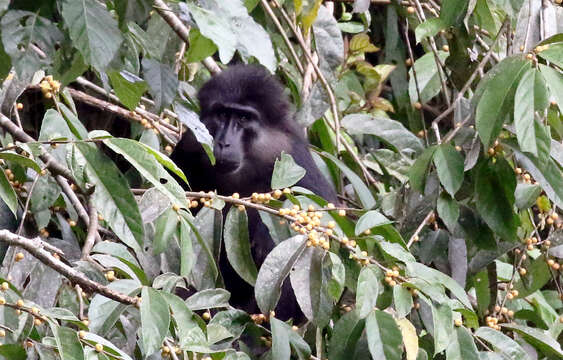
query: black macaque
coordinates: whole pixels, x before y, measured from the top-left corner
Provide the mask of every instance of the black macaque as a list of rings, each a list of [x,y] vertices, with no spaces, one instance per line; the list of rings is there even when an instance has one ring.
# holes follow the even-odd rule
[[[210,79],[199,91],[198,98],[201,109],[201,120],[214,138],[214,154],[216,158],[216,166],[211,165],[210,160],[191,132],[187,131],[170,157],[185,173],[193,191],[216,190],[219,194],[230,195],[237,192],[242,196],[249,196],[254,192],[261,193],[271,191],[271,178],[275,161],[283,151],[292,155],[295,161],[307,171],[305,176],[297,185],[307,188],[331,202],[337,202],[335,191],[318,169],[312,158],[302,131],[295,122],[289,101],[281,84],[264,67],[249,65],[235,65]],[[223,249],[219,265],[226,287],[231,293],[231,305],[251,313],[259,313],[252,286],[239,277],[230,265]],[[249,233],[252,255],[258,267],[262,264],[268,254],[274,248],[274,243],[256,210],[248,209]],[[276,310],[276,317],[285,320],[292,318],[297,322],[305,320],[287,278]]]

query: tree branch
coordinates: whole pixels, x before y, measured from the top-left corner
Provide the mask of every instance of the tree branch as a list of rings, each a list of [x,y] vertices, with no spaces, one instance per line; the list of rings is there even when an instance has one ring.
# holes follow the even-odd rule
[[[81,288],[86,289],[92,292],[100,294],[106,297],[124,304],[128,304],[132,305],[137,303],[137,298],[129,296],[111,289],[106,286],[91,280],[82,273],[78,271],[54,257],[49,251],[45,250],[45,243],[38,237],[31,239],[17,235],[7,230],[0,230],[0,240],[10,245],[20,247],[24,249],[44,264],[67,278],[72,282],[81,286]]]
[[[189,30],[181,21],[176,15],[166,4],[163,0],[154,0],[154,8],[158,13],[169,25],[184,42],[189,46]],[[204,65],[212,74],[216,74],[221,72],[220,68],[215,61],[210,57],[205,58],[202,62]]]

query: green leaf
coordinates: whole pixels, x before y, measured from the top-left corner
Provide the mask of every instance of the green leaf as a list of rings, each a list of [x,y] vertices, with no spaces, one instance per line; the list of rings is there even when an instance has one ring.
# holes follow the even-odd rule
[[[302,337],[287,324],[277,319],[273,318],[269,321],[271,322],[272,336],[272,358],[278,360],[287,359],[291,359],[291,347],[292,347],[300,360],[307,360],[311,358],[311,351],[308,345]]]
[[[84,351],[78,335],[76,331],[70,328],[66,327],[59,326],[54,322],[48,322],[55,338],[56,343],[58,352],[62,360],[80,360],[84,359]]]
[[[4,359],[15,360],[26,360],[27,356],[26,352],[22,346],[23,345],[17,344],[6,344],[0,346],[0,357],[3,357]]]
[[[192,63],[198,62],[212,55],[216,52],[218,48],[212,41],[201,34],[198,29],[192,28],[189,34],[190,45],[186,54],[186,61]]]
[[[546,332],[539,329],[513,323],[511,324],[502,324],[502,327],[516,332],[520,335],[530,344],[547,356],[551,358],[563,358],[563,351],[560,343]]]
[[[559,208],[563,208],[563,175],[557,164],[551,159],[547,159],[547,161],[542,161],[530,154],[521,153],[516,145],[509,142],[505,142],[513,151],[519,164],[533,176],[533,177],[541,186],[550,200],[554,202]]]
[[[396,259],[405,263],[417,261],[411,253],[406,250],[406,246],[403,241],[403,243],[393,243],[386,241],[378,241],[377,243],[386,254]]]
[[[563,112],[563,75],[559,72],[547,66],[539,64],[539,68],[545,80],[550,91],[550,95],[554,98],[557,103],[560,112]]]
[[[26,11],[14,10],[10,10],[2,16],[1,23],[1,31],[2,40],[6,54],[10,56],[13,67],[14,66],[19,78],[25,81],[29,80],[35,72],[51,64],[56,47],[55,44],[63,39],[63,35],[57,27],[47,19],[39,16],[35,13]]]
[[[399,319],[405,318],[410,312],[413,307],[413,300],[412,296],[410,292],[406,287],[402,286],[393,286],[393,300],[397,314],[396,314]]]
[[[255,289],[255,296],[258,306],[263,314],[269,314],[271,310],[274,310],[279,299],[283,282],[305,248],[306,242],[303,236],[298,235],[282,242],[273,249],[268,255],[261,266],[256,280]]]
[[[441,7],[440,12],[440,19],[442,19],[447,26],[460,25],[466,15],[468,8],[469,0],[444,0]]]
[[[365,325],[369,349],[373,359],[398,360],[402,359],[403,348],[402,345],[402,335],[393,317],[389,313],[379,310],[373,310],[367,318]]]
[[[408,90],[411,102],[412,105],[417,102],[426,103],[440,92],[441,88],[440,77],[433,52],[429,52],[416,60],[414,66],[417,82],[414,79],[413,69],[409,69],[409,86]],[[438,57],[443,64],[450,53],[439,50],[438,53]],[[417,83],[420,91],[420,99],[418,98]],[[443,73],[441,77],[445,77]]]
[[[102,344],[104,348],[103,351],[110,355],[114,358],[125,360],[132,360],[131,357],[121,350],[116,346],[109,341],[102,337],[90,332],[86,332],[83,339],[91,344],[95,344],[97,343]],[[98,359],[101,360],[113,360],[106,356],[105,359]]]
[[[356,311],[359,317],[363,318],[367,317],[376,305],[380,290],[380,277],[378,277],[378,271],[373,266],[367,266],[362,268],[358,277],[356,297]]]
[[[202,35],[211,40],[217,45],[219,52],[219,57],[222,63],[226,64],[230,61],[237,50],[238,50],[243,60],[248,61],[251,57],[255,57],[258,61],[272,72],[276,70],[276,63],[275,54],[268,34],[249,14],[241,1],[230,1],[208,0],[203,3],[203,7],[196,6],[193,2],[186,4]]]
[[[327,358],[333,360],[349,360],[351,354],[354,354],[359,340],[365,326],[365,320],[360,318],[355,311],[350,311],[340,318],[336,323],[334,327],[331,339]]]
[[[446,355],[447,359],[460,360],[480,360],[479,353],[475,344],[472,336],[468,329],[461,327],[455,327],[454,331],[450,339],[451,339],[446,350]]]
[[[427,176],[427,171],[435,152],[437,148],[436,146],[432,146],[427,148],[419,155],[414,163],[409,170],[408,174],[410,183],[413,188],[422,194],[424,193],[425,184]]]
[[[162,295],[156,290],[150,287],[143,287],[141,294],[141,304],[140,308],[142,341],[144,350],[147,355],[153,354],[161,348],[164,339],[168,331],[170,320],[170,314],[168,304]]]
[[[188,127],[197,140],[202,146],[209,158],[212,165],[215,165],[215,159],[213,151],[213,138],[210,134],[208,130],[205,126],[200,120],[198,114],[191,110],[177,103],[174,103],[174,108],[181,122]]]
[[[47,141],[59,139],[74,139],[75,137],[71,131],[64,118],[56,110],[52,109],[48,109],[45,113],[42,121],[38,141]]]
[[[431,302],[426,304],[431,305],[433,331],[432,335],[434,339],[434,356],[447,348],[453,331],[453,313],[451,307],[447,303]],[[428,292],[427,295],[431,296]]]
[[[415,32],[416,42],[419,43],[424,39],[428,37],[432,37],[436,35],[439,31],[445,29],[448,25],[440,18],[433,18],[428,19],[422,23],[421,23],[416,27]]]
[[[88,138],[88,132],[84,124],[80,121],[76,115],[76,110],[72,102],[72,110],[64,104],[56,100],[55,100],[58,106],[61,111],[63,117],[66,122],[66,126],[63,127],[68,128],[72,134],[76,137],[76,139],[84,140]],[[66,97],[66,88],[61,94]],[[69,94],[68,96],[71,100],[72,99]]]
[[[376,117],[364,114],[353,114],[345,116],[341,121],[341,125],[352,135],[367,134],[373,135],[377,137],[402,153],[408,155],[421,152],[423,148],[421,141],[411,132],[407,129],[398,121],[382,117]]]
[[[512,169],[504,159],[498,158],[495,164],[490,161],[483,162],[478,168],[475,177],[475,198],[477,210],[483,219],[492,230],[506,241],[513,242],[517,240],[516,231],[519,224],[519,220],[513,209],[515,199],[514,194],[516,186],[516,180]]]
[[[444,143],[437,147],[435,153],[434,151],[433,159],[441,183],[447,192],[452,196],[454,196],[461,186],[463,182],[464,174],[464,160],[461,154],[454,149],[453,146],[448,143]]]
[[[249,238],[248,227],[248,219],[246,211],[241,211],[237,208],[232,206],[227,215],[224,228],[224,244],[227,257],[233,268],[240,277],[250,284],[254,286],[258,272],[256,265],[253,260]]]
[[[180,347],[189,351],[198,351],[198,347],[206,346],[208,340],[197,322],[194,318],[194,314],[187,306],[181,298],[173,294],[162,292],[161,295],[166,300],[172,311],[172,318],[176,324],[178,331],[177,335],[180,340]]]
[[[521,77],[530,67],[530,62],[514,57],[505,59],[491,70],[491,75],[483,81],[481,97],[477,95],[473,98],[478,99],[476,111],[476,127],[483,143],[486,148],[490,147],[491,143],[497,138],[501,130],[503,123],[512,111],[514,103],[514,95],[518,83]]]
[[[97,148],[94,144],[88,143],[76,143],[74,146],[81,154],[85,163],[84,171],[88,181],[96,186],[92,197],[96,208],[103,216],[109,224],[112,229],[121,240],[134,249],[139,249],[143,243],[144,229],[140,212],[138,206],[126,180],[114,163]]]
[[[264,224],[268,229],[269,233],[273,240],[275,244],[279,244],[282,241],[288,239],[291,235],[290,229],[287,223],[280,223],[280,217],[263,211],[258,211],[261,219]]]
[[[121,314],[126,309],[127,305],[119,303],[102,295],[97,294],[92,299],[88,308],[89,330],[97,333],[105,337],[113,329]],[[138,281],[127,279],[121,279],[110,283],[108,287],[113,290],[130,296],[134,296],[140,291],[140,285]]]
[[[155,229],[153,241],[153,254],[157,255],[160,254],[166,250],[168,245],[169,240],[173,238],[173,236],[176,232],[178,224],[179,223],[177,213],[171,208],[169,208],[161,214],[155,221]]]
[[[460,214],[460,210],[459,205],[456,200],[444,193],[442,193],[438,199],[437,204],[437,209],[439,217],[443,220],[449,230],[453,233],[458,219]]]
[[[10,183],[3,170],[0,169],[0,197],[16,217],[17,215],[17,209],[18,205],[16,193]]]
[[[499,352],[510,359],[517,360],[524,360],[528,359],[528,355],[524,349],[515,341],[501,332],[493,329],[489,327],[484,327],[478,328],[474,335],[491,344],[497,352]]]
[[[292,156],[283,152],[281,153],[281,159],[276,159],[275,163],[272,177],[271,184],[272,189],[282,189],[291,186],[295,184],[305,176],[306,170],[295,162]]]
[[[133,74],[126,71],[110,71],[108,75],[114,90],[119,99],[128,109],[133,110],[136,108],[139,103],[142,96],[147,88],[147,83]]]
[[[116,20],[110,14],[106,8],[100,3],[94,0],[65,0],[62,5],[62,16],[69,30],[69,33],[74,45],[80,52],[87,63],[92,65],[99,71],[104,71],[117,54],[121,46],[123,39]]]
[[[374,198],[370,191],[370,190],[359,176],[342,162],[338,159],[330,154],[323,152],[322,155],[332,161],[344,174],[348,179],[352,185],[357,194],[362,205],[365,209],[369,209],[374,207],[376,203]]]
[[[558,66],[559,68],[563,67],[563,42],[559,42],[555,43],[552,43],[544,45],[546,48],[542,49],[542,51],[538,52],[538,56]]]
[[[377,210],[370,210],[362,215],[356,224],[355,231],[355,235],[357,236],[361,234],[365,231],[374,227],[382,226],[383,225],[392,224],[392,222],[383,215]]]
[[[160,112],[166,107],[171,104],[175,97],[177,92],[179,82],[177,76],[169,66],[152,59],[144,58],[142,61],[142,66],[144,74],[144,79],[149,87],[149,91],[155,103],[155,107],[158,112]]]
[[[230,293],[226,290],[221,288],[215,289],[207,289],[200,291],[193,295],[188,298],[185,302],[189,309],[193,311],[216,308],[221,307],[227,307],[229,306],[228,302],[230,297]]]
[[[332,274],[328,264],[324,262],[326,251],[313,247],[308,247],[303,252],[294,265],[290,275],[291,284],[299,305],[306,317],[319,327],[323,327],[329,322],[333,306],[329,293],[329,283]]]
[[[149,152],[148,149],[149,147],[131,139],[121,138],[110,138],[104,140],[104,144],[117,153],[121,155],[147,180],[157,189],[167,197],[174,204],[178,205],[187,209],[189,206],[183,189],[169,173],[162,166],[153,155],[155,151]]]
[[[527,272],[525,276],[520,276],[514,283],[514,288],[519,291],[519,296],[523,298],[542,288],[551,278],[552,274],[549,265],[547,265],[545,257],[543,255],[534,259],[526,260],[523,266],[525,266]]]
[[[537,99],[536,89],[541,90],[541,83],[546,91],[545,82],[540,72],[535,69],[531,68],[524,73],[515,92],[514,113],[514,121],[518,142],[522,151],[528,152],[538,156],[538,151],[536,141],[535,122],[534,117],[535,113],[535,109],[542,110],[542,105],[536,102],[543,102],[545,106],[545,96],[541,96]]]
[[[407,276],[421,279],[432,284],[437,284],[446,287],[463,305],[469,309],[473,308],[472,307],[468,297],[464,289],[454,280],[450,277],[436,270],[417,262],[406,263],[407,267]]]
[[[541,195],[542,190],[540,186],[534,184],[518,183],[515,192],[515,203],[519,210],[526,209],[532,207],[535,203],[536,199]]]
[[[187,221],[184,216],[180,216],[179,244],[180,242],[180,275],[185,277],[189,276],[192,270],[196,260],[195,258],[195,254],[193,250],[193,245],[191,235],[192,231]]]

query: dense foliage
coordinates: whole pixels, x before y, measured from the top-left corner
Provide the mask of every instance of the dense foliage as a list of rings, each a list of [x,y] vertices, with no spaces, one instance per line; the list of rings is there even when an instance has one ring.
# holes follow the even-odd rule
[[[257,348],[270,359],[563,359],[563,220],[563,9],[560,1],[486,0],[331,1],[311,0],[206,0],[165,3],[161,0],[0,0],[0,169],[0,240],[3,262],[0,295],[0,359],[248,359]],[[283,154],[275,166],[271,193],[244,198],[229,194],[184,192],[178,181],[186,178],[168,158],[182,131],[192,131],[212,157],[212,138],[199,121],[195,92],[207,78],[231,61],[260,63],[279,76],[295,104],[297,122],[307,127],[315,161],[341,194],[342,204],[330,204],[302,188],[292,187],[304,174],[291,157]],[[262,314],[249,314],[230,307],[216,263],[221,245],[240,276],[253,285]],[[277,245],[259,271],[251,259],[245,209],[256,207]],[[289,277],[308,324],[299,327],[279,320],[270,312],[278,301],[280,283]],[[178,296],[187,286],[197,291],[185,300]],[[233,204],[224,219],[221,208]],[[203,204],[196,216],[189,212]]]

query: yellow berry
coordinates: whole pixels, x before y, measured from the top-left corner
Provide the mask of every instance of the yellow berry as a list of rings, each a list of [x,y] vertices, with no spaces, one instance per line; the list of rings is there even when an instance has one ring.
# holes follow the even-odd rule
[[[202,318],[207,321],[208,320],[210,320],[211,316],[211,314],[210,313],[206,311],[206,313],[205,311],[202,315]]]
[[[407,12],[410,14],[414,14],[416,11],[415,7],[411,6],[407,7]]]
[[[0,337],[5,337],[6,335],[6,333],[4,329],[0,329]]]
[[[422,104],[419,102],[415,102],[414,104],[414,108],[418,110],[422,109]]]
[[[455,319],[454,322],[455,326],[460,327],[458,326],[462,326],[463,323],[461,319]]]
[[[21,103],[17,103],[17,104],[16,106],[17,110],[22,110],[23,108],[23,104]]]
[[[41,319],[37,318],[34,319],[34,324],[35,326],[39,326],[43,324],[43,321]]]
[[[22,299],[18,299],[20,300],[17,300],[16,305],[19,307],[23,307],[24,305],[24,301]]]
[[[3,282],[1,285],[1,289],[4,290],[8,290],[9,288],[9,284],[7,282]]]
[[[173,204],[172,209],[177,212],[178,210],[179,212],[180,206],[178,204]]]
[[[447,45],[443,45],[442,49],[444,50],[442,51],[449,52],[449,46]]]
[[[109,281],[114,281],[115,279],[115,272],[111,270],[109,271],[105,274],[106,279]]]
[[[24,254],[22,252],[18,252],[15,256],[15,260],[16,262],[20,261],[24,259]]]
[[[95,348],[96,351],[98,352],[102,352],[103,350],[103,345],[99,343],[96,343]]]
[[[86,331],[82,330],[81,329],[78,333],[78,335],[80,339],[84,339],[86,335]]]
[[[520,275],[522,276],[526,275],[527,271],[525,268],[520,268],[519,271]]]
[[[344,210],[339,210],[338,213],[339,216],[346,216],[346,211]]]
[[[238,199],[240,198],[240,194],[235,192],[236,193],[233,193],[231,197],[234,199]]]
[[[81,321],[85,326],[89,326],[89,321],[88,319],[84,319]]]

